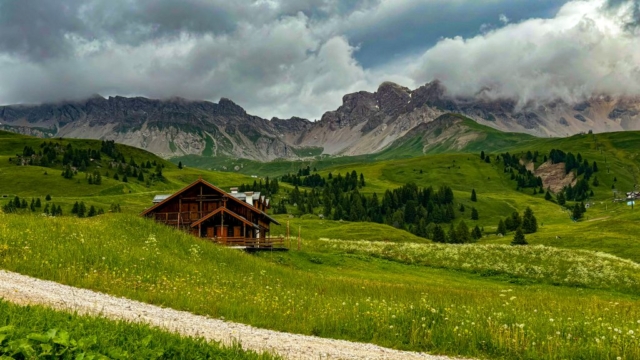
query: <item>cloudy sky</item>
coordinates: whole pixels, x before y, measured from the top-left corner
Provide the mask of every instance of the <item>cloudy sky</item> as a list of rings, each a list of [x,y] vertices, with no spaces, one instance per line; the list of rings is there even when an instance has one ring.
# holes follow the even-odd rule
[[[36,103],[85,98],[94,94],[165,98],[175,96],[216,101],[227,96],[252,113],[268,118],[298,116],[315,119],[340,105],[343,94],[361,90],[374,91],[382,81],[394,81],[411,89],[439,78],[454,95],[472,95],[483,89],[488,96],[517,98],[522,101],[560,98],[574,100],[597,94],[640,95],[640,0],[234,0],[1,0],[0,5],[0,104]]]

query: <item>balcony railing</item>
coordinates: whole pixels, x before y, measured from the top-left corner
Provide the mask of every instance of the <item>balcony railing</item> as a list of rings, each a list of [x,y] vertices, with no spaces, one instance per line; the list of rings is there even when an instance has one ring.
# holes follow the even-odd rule
[[[222,245],[229,246],[237,246],[253,248],[277,248],[284,247],[284,238],[282,237],[251,238],[237,237],[216,237],[208,239],[211,240]]]

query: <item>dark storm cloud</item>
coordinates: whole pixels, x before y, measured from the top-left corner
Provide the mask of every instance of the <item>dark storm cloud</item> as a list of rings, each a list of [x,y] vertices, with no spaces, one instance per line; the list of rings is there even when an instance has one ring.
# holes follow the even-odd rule
[[[78,17],[78,7],[81,2],[72,0],[66,1],[9,0],[2,0],[0,4],[0,52],[36,60],[45,59],[69,54],[74,50],[67,37],[68,34],[79,33],[85,35],[85,27],[83,23]]]
[[[71,55],[78,42],[84,42],[113,40],[119,43],[135,45],[145,41],[174,37],[182,33],[198,35],[206,33],[222,33],[233,31],[240,11],[224,1],[188,0],[148,0],[132,1],[126,0],[104,1],[56,0],[3,0],[0,4],[0,52],[23,56],[35,61],[44,60],[55,57]]]
[[[182,33],[197,35],[209,33],[217,34],[230,32],[235,29],[237,21],[242,19],[242,13],[239,8],[233,6],[234,2],[222,1],[190,0],[140,0],[136,1],[92,1],[83,7],[83,20],[97,33],[104,37],[111,37],[121,43],[136,45],[142,42],[151,40],[177,36]]]

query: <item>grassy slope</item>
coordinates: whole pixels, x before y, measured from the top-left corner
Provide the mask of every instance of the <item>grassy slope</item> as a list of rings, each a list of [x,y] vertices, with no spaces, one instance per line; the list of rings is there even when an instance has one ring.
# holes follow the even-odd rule
[[[179,169],[174,165],[144,150],[118,144],[118,149],[122,152],[128,162],[132,156],[138,163],[142,161],[154,161],[165,165],[163,172],[166,181],[155,183],[149,188],[143,183],[131,178],[127,183],[103,176],[102,185],[89,185],[83,172],[71,179],[64,179],[61,175],[61,170],[57,168],[45,168],[37,166],[18,166],[9,163],[9,158],[21,153],[24,146],[30,146],[37,150],[44,140],[12,133],[0,131],[0,196],[8,195],[5,201],[16,195],[25,198],[40,197],[42,201],[48,193],[53,197],[52,202],[63,207],[63,213],[68,214],[75,201],[83,201],[89,205],[101,207],[107,210],[112,202],[121,204],[123,211],[137,213],[149,206],[153,195],[171,193],[194,181],[200,176],[213,183],[224,188],[254,181],[250,177],[239,174],[211,172],[193,168]],[[71,143],[75,148],[100,148],[100,141],[92,140],[64,139],[61,144]],[[115,171],[101,169],[101,173],[109,171],[112,175]],[[49,139],[45,141],[61,141]]]
[[[0,267],[37,277],[170,307],[284,331],[369,342],[402,349],[424,350],[442,353],[509,358],[633,358],[639,356],[637,339],[628,334],[629,330],[637,331],[640,310],[637,306],[637,294],[633,288],[622,289],[633,294],[624,294],[606,284],[587,281],[582,287],[548,285],[517,274],[508,278],[495,274],[425,266],[414,266],[347,251],[327,249],[306,238],[303,242],[303,250],[286,253],[265,253],[255,256],[220,247],[147,220],[122,214],[112,214],[90,219],[49,218],[0,214]],[[522,248],[516,262],[538,258],[537,249]],[[594,256],[586,254],[585,271],[592,271],[602,264]],[[614,340],[609,326],[625,332]],[[609,262],[624,265],[624,261],[610,257]],[[592,339],[606,337],[600,345]],[[606,290],[588,289],[603,286]],[[570,270],[561,270],[567,277]]]
[[[222,347],[215,343],[209,343],[201,339],[184,338],[142,325],[110,320],[55,311],[37,306],[23,307],[0,301],[0,351],[0,355],[14,355],[10,358],[35,358],[36,354],[42,354],[47,346],[53,346],[56,351],[65,349],[65,355],[70,357],[74,355],[78,358],[103,355],[107,358],[130,359],[149,359],[160,358],[201,359],[205,358],[226,359],[273,359],[273,356],[242,350],[239,346],[233,347]],[[77,347],[60,345],[65,343],[64,333],[82,345]],[[45,342],[26,339],[36,334],[50,340]],[[9,343],[18,343],[24,341],[20,350]],[[5,346],[10,349],[3,350]]]
[[[423,134],[409,134],[397,140],[387,148],[381,152],[375,155],[377,159],[383,160],[403,158],[420,156],[425,154],[458,153],[478,153],[483,150],[488,152],[495,151],[513,146],[524,141],[529,141],[535,138],[531,135],[520,133],[509,133],[500,131],[487,126],[482,125],[462,115],[456,114],[446,114],[433,121],[446,120],[449,118],[459,119],[463,121],[456,126],[460,128],[454,137],[462,137],[467,136],[474,137],[473,140],[465,144],[462,148],[458,149],[453,139],[446,140],[436,146],[424,143]],[[431,131],[437,134],[442,131],[441,127],[437,127]]]

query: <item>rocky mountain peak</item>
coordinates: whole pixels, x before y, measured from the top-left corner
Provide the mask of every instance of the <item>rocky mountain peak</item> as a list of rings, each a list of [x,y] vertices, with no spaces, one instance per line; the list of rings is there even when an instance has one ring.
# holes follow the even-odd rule
[[[375,95],[380,109],[387,115],[394,116],[399,114],[404,111],[411,102],[412,95],[410,90],[407,88],[391,82],[383,82],[379,87]]]
[[[220,100],[218,104],[219,112],[220,114],[229,115],[233,115],[242,116],[246,115],[246,111],[240,106],[231,100],[223,97]]]

